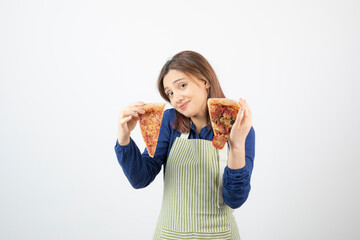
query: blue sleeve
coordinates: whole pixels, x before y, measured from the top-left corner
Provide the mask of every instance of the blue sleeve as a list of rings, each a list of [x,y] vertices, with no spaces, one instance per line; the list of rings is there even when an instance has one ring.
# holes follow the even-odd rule
[[[121,146],[116,140],[115,151],[116,155],[119,163],[122,168],[125,175],[129,181],[132,186],[136,189],[143,188],[149,185],[155,178],[160,171],[163,164],[165,164],[166,160],[169,143],[170,136],[169,121],[169,112],[165,110],[163,117],[162,124],[160,130],[159,137],[155,154],[153,159],[150,157],[146,148],[142,154],[134,141],[131,137],[128,145]]]
[[[223,177],[223,198],[225,203],[230,207],[234,209],[239,207],[247,200],[250,190],[250,180],[253,168],[253,164],[255,156],[255,132],[252,126],[249,132],[245,142],[245,159],[246,163],[244,167],[240,169],[231,169],[226,166]]]

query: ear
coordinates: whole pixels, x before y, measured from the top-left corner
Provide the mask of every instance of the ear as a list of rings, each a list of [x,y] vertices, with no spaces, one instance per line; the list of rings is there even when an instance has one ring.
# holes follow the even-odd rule
[[[211,85],[210,84],[208,80],[203,80],[205,85],[206,89],[209,89]]]

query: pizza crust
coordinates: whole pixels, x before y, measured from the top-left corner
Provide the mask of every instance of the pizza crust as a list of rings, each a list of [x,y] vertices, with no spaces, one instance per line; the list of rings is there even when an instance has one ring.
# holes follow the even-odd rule
[[[153,111],[158,112],[163,111],[166,104],[164,103],[149,103],[147,104],[146,104],[142,106],[140,106],[141,108],[142,109],[146,111],[150,110]]]
[[[232,107],[238,111],[240,109],[241,105],[240,103],[234,100],[225,98],[209,98],[208,101],[208,106],[213,105],[217,105],[228,106]]]

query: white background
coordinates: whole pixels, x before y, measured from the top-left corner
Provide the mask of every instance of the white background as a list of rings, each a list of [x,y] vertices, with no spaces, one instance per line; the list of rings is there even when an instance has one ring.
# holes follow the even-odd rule
[[[164,62],[181,50],[194,50],[205,56],[215,69],[227,98],[246,98],[251,108],[256,136],[256,153],[251,192],[247,202],[234,212],[243,239],[251,240],[264,239],[359,239],[360,201],[359,89],[360,71],[360,1],[341,0],[267,1],[130,1],[91,0],[39,1],[0,0],[0,239],[151,239],[160,209],[162,197],[162,171],[150,186],[141,190],[132,189],[117,161],[114,150],[117,132],[117,115],[121,108],[134,101],[163,102],[156,88],[156,79]],[[132,135],[142,151],[145,147],[137,127]]]

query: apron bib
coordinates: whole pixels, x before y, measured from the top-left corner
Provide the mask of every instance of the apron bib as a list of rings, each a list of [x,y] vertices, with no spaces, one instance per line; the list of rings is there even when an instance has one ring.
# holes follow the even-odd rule
[[[239,240],[240,238],[235,219],[233,215],[233,210],[223,202],[222,193],[222,178],[224,169],[227,165],[228,153],[227,143],[223,150],[218,150],[212,146],[211,141],[199,139],[187,139],[189,133],[182,135],[176,139],[170,151],[166,166],[164,182],[164,190],[162,206],[153,239],[155,240],[166,239],[208,239]]]

